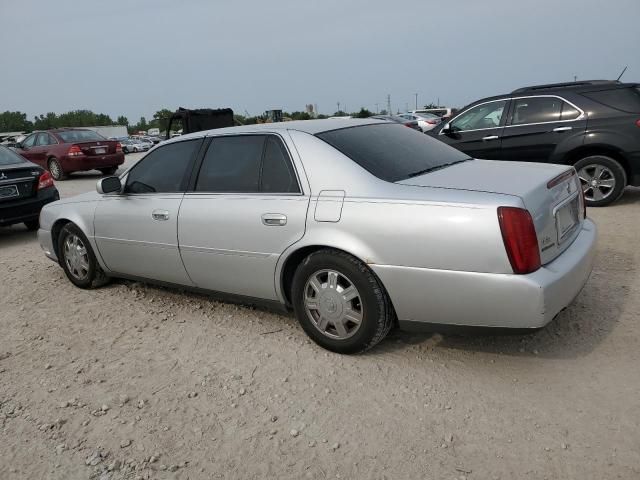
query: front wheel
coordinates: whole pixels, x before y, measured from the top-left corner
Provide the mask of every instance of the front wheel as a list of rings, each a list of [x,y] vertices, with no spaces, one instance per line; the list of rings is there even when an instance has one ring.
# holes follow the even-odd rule
[[[323,249],[309,255],[297,269],[293,279],[292,300],[296,315],[302,327],[312,340],[324,348],[338,353],[349,354],[362,352],[374,346],[384,338],[391,328],[393,321],[393,310],[385,290],[371,270],[363,263],[350,255],[340,251],[329,249]]]
[[[64,226],[58,238],[58,252],[60,263],[68,278],[73,284],[80,288],[86,289],[95,288],[107,283],[108,279],[97,262],[95,255],[89,242],[81,230],[74,223],[70,223]]]
[[[603,155],[593,155],[579,160],[574,166],[578,172],[579,177],[583,190],[587,206],[596,207],[606,206],[615,201],[622,195],[627,182],[626,172],[620,163],[614,159]]]

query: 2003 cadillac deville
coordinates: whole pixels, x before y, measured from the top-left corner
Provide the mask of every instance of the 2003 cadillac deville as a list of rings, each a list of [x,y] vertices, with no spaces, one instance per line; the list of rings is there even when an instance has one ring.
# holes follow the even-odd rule
[[[474,160],[457,150],[402,125],[370,120],[336,119],[226,128],[189,135],[161,144],[121,176],[100,179],[96,191],[46,205],[41,214],[39,240],[47,256],[60,263],[70,281],[80,288],[98,287],[110,277],[139,279],[234,295],[249,302],[266,299],[293,310],[304,330],[319,345],[340,353],[355,353],[371,347],[383,339],[394,324],[405,327],[449,325],[538,329],[548,323],[577,296],[591,272],[597,228],[586,216],[579,179],[571,166]]]

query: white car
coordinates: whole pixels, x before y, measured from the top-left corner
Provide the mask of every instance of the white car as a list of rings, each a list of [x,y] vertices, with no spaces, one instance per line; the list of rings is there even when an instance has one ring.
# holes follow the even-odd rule
[[[424,133],[434,128],[441,123],[441,118],[435,115],[426,113],[406,113],[404,114],[400,114],[399,116],[406,119],[411,120],[417,121],[420,128]]]

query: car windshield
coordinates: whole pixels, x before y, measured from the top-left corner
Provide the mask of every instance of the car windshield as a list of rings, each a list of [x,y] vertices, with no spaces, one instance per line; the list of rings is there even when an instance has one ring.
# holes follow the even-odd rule
[[[451,164],[469,160],[469,156],[429,136],[399,124],[375,124],[370,125],[351,127],[319,133],[316,136],[334,147],[372,174],[380,179],[391,182],[395,182],[445,167]]]
[[[22,157],[14,152],[8,148],[0,145],[0,166],[6,165],[10,165],[24,163],[25,161]]]
[[[88,130],[70,130],[66,131],[58,132],[55,134],[60,137],[65,143],[69,143],[89,141],[98,141],[107,140],[102,136],[94,131]]]

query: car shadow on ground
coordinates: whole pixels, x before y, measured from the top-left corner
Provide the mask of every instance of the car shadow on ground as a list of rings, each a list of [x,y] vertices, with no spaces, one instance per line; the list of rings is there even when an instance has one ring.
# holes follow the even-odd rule
[[[22,224],[17,224],[6,227],[0,227],[0,249],[15,245],[26,243],[32,241],[36,238],[37,234],[35,231],[30,231]]]
[[[640,203],[640,187],[627,187],[624,192],[622,196],[615,204],[620,206],[625,205],[636,204]]]
[[[636,275],[632,256],[604,245],[598,253],[591,277],[580,294],[573,303],[545,327],[528,334],[510,334],[503,332],[496,336],[492,331],[454,334],[426,333],[413,333],[395,330],[375,349],[375,353],[400,350],[421,345],[435,349],[449,349],[489,353],[511,356],[536,356],[544,358],[574,358],[587,355],[616,328],[630,294],[629,287]]]

